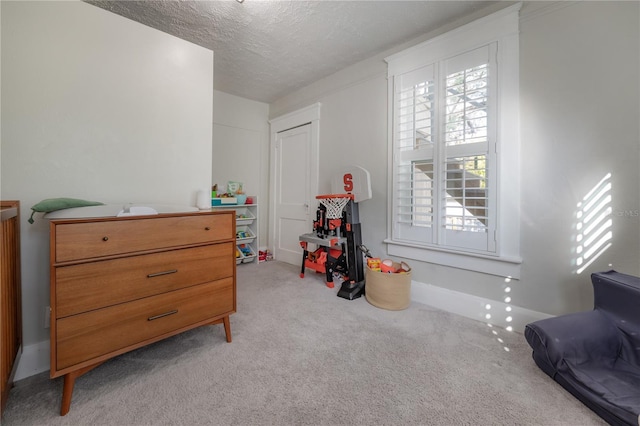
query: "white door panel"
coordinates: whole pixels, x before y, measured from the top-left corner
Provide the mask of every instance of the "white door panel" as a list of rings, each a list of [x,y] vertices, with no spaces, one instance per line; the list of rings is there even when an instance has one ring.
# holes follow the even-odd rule
[[[311,232],[312,220],[309,215],[310,193],[310,165],[312,148],[311,147],[311,124],[278,133],[276,147],[276,214],[275,251],[274,255],[277,260],[300,265],[302,257],[302,250],[299,243],[299,235]]]
[[[299,241],[299,235],[310,232],[307,221],[291,218],[281,217],[279,225],[280,234],[277,239],[279,246],[277,249],[277,260],[297,265],[300,265],[302,260],[302,250]]]

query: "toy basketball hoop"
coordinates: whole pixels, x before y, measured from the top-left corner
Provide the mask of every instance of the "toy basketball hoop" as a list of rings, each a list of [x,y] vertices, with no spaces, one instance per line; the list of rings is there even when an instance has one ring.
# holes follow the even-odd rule
[[[354,195],[353,202],[358,203],[372,198],[372,192],[369,172],[365,169],[359,166],[352,165],[341,168],[339,168],[332,172],[331,187],[331,194],[348,193]]]
[[[342,211],[349,201],[354,199],[354,194],[327,194],[325,195],[320,195],[316,196],[320,203],[325,206],[326,210],[326,219],[342,219]]]

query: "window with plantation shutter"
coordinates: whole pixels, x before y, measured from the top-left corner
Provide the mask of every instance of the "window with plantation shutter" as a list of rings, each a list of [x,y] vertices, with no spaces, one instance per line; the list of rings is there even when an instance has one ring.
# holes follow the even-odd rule
[[[387,58],[389,66],[390,130],[390,196],[389,253],[422,260],[444,259],[444,255],[418,254],[415,249],[499,259],[516,265],[519,261],[519,236],[511,233],[518,228],[509,216],[503,221],[513,203],[499,203],[504,196],[518,197],[515,193],[508,194],[519,182],[513,160],[519,151],[517,104],[517,34],[519,5],[444,35]],[[514,269],[480,265],[477,269],[489,272]],[[437,262],[458,266],[462,261],[458,258]]]

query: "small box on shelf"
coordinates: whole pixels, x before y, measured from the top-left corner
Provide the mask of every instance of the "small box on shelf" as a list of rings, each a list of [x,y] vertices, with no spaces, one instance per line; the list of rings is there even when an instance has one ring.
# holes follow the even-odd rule
[[[217,198],[212,198],[211,205],[214,206],[224,206],[229,205],[229,206],[238,204],[237,203],[237,199],[234,197],[221,197]]]
[[[263,262],[273,260],[273,257],[270,251],[268,249],[263,251],[261,250],[259,251],[258,256],[259,262]]]

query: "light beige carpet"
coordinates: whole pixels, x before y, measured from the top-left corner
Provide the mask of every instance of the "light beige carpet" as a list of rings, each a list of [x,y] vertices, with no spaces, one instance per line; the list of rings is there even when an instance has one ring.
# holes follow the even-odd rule
[[[408,425],[604,425],[603,421],[538,369],[531,358],[531,352],[523,336],[413,302],[405,311],[386,311],[370,305],[364,298],[351,301],[336,297],[337,290],[325,287],[322,276],[309,272],[300,280],[298,267],[277,262],[238,265],[238,312],[231,317],[233,343],[226,343],[222,325],[199,328],[113,359],[77,380],[70,412],[66,417],[59,416],[62,379],[49,380],[47,372],[19,382],[11,392],[2,425]]]

